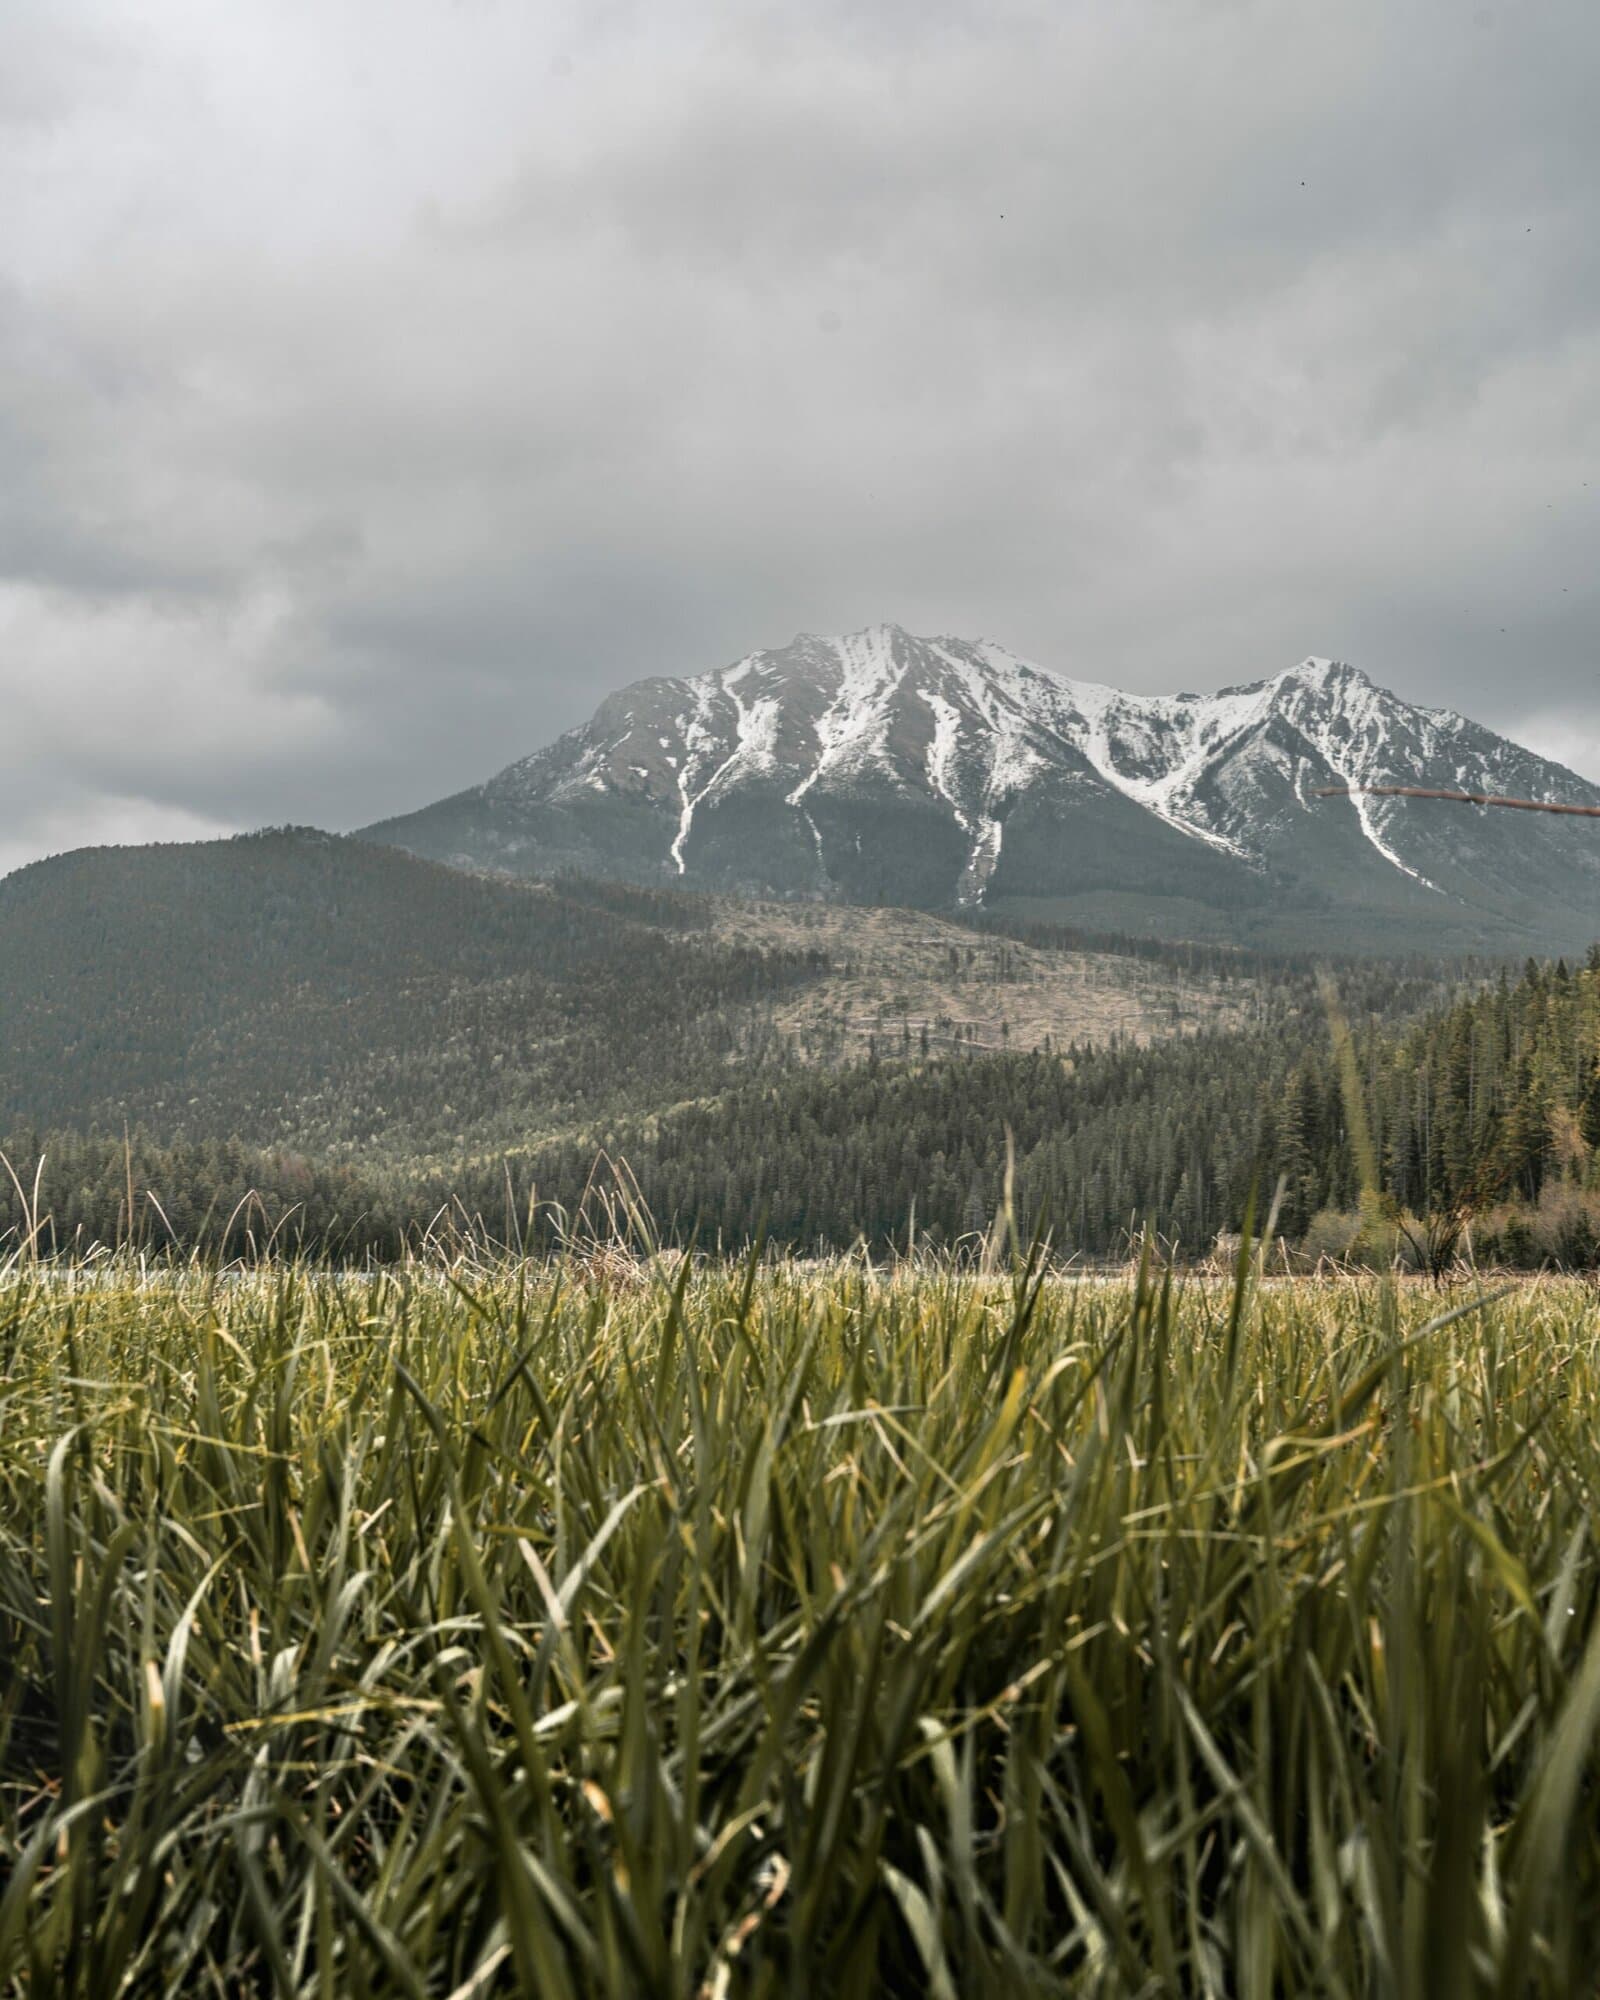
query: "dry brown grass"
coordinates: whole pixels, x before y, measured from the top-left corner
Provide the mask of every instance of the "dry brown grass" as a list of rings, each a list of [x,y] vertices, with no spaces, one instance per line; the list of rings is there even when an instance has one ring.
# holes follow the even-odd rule
[[[927,913],[814,904],[729,902],[715,908],[714,933],[723,940],[783,949],[826,951],[837,969],[833,975],[780,1002],[773,1017],[804,1056],[821,1062],[859,1060],[874,1039],[886,1051],[927,1033],[930,1053],[961,1047],[1014,1051],[1116,1037],[1142,1044],[1202,1028],[1232,1028],[1247,1024],[1254,995],[1251,985],[1105,952],[1050,950],[977,932]]]

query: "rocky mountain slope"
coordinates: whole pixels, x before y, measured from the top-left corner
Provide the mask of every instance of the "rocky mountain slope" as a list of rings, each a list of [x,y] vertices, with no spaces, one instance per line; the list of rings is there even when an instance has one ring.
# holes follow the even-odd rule
[[[988,641],[919,638],[885,625],[843,638],[802,637],[703,676],[643,680],[606,699],[590,722],[468,792],[367,830],[367,836],[457,865],[540,876],[568,869],[746,893],[950,908],[976,905],[1165,934],[1313,944],[1517,948],[1576,944],[1600,931],[1600,836],[1592,824],[1392,799],[1317,797],[1319,787],[1389,782],[1453,787],[1600,804],[1600,789],[1455,713],[1409,706],[1345,663],[1311,658],[1268,679],[1206,695],[1134,695],[1056,674]]]

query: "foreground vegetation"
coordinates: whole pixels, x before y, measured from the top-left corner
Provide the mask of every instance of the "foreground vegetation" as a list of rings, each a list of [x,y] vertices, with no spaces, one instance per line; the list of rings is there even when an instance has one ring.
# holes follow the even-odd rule
[[[0,1993],[72,1994],[995,1995],[1569,1995],[1600,1962],[1600,1587],[1600,1318],[1593,1291],[1569,1280],[1445,1300],[1370,1279],[1311,1285],[1085,1282],[857,1268],[589,1262],[359,1276],[11,1268],[0,1291]]]

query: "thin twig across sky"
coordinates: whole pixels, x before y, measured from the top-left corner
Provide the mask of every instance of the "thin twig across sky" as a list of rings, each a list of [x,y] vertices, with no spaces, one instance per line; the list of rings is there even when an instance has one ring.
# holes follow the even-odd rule
[[[1394,785],[1367,785],[1363,786],[1318,788],[1317,797],[1353,796],[1359,794],[1439,800],[1477,805],[1600,819],[1600,806],[1534,801],[1473,791]]]

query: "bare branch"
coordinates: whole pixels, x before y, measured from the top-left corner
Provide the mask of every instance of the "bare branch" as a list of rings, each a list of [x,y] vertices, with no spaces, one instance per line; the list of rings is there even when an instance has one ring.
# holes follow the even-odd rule
[[[1577,805],[1534,801],[1470,791],[1394,785],[1363,785],[1365,786],[1317,788],[1318,797],[1348,797],[1360,794],[1438,800],[1468,804],[1600,819],[1600,806]]]

